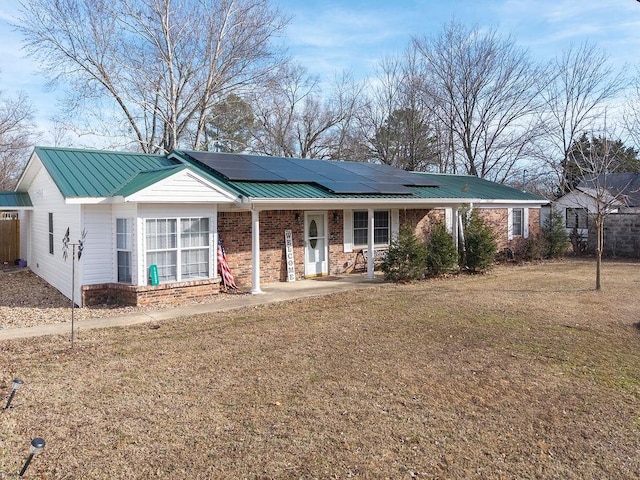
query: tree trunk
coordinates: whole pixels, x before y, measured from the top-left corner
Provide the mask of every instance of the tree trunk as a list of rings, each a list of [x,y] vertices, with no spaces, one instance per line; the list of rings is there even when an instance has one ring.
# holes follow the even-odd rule
[[[603,251],[604,227],[603,229],[604,223],[603,218],[597,218],[596,221],[596,285],[595,289],[600,292],[601,288],[601,274],[602,252]]]

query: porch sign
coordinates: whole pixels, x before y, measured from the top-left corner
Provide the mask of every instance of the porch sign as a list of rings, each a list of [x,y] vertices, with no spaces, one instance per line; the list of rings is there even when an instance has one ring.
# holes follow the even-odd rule
[[[295,266],[293,250],[292,230],[288,228],[285,232],[285,249],[286,253],[287,275],[287,282],[293,282],[296,280],[295,275]]]

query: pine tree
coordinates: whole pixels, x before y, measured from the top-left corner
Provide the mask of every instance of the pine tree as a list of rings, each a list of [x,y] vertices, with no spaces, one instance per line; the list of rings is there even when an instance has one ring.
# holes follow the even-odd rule
[[[416,280],[424,276],[426,268],[426,250],[425,246],[416,236],[412,228],[407,225],[405,225],[400,228],[398,239],[392,241],[387,254],[381,266],[383,272],[386,280],[397,282]]]
[[[497,250],[497,246],[493,232],[484,222],[476,210],[473,210],[471,214],[467,219],[464,231],[465,239],[465,252],[464,265],[470,272],[481,272],[492,267]]]
[[[427,274],[433,276],[441,275],[445,273],[450,272],[456,269],[458,261],[458,255],[456,247],[452,237],[443,223],[439,223],[434,226],[430,237],[426,244],[426,264]]]

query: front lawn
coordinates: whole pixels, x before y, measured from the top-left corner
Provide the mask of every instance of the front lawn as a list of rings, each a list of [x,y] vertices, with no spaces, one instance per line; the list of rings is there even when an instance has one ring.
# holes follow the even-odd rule
[[[75,350],[69,350],[69,338],[51,337],[0,343],[0,393],[7,396],[13,376],[25,380],[10,409],[0,413],[0,478],[15,477],[27,455],[30,438],[41,435],[48,442],[44,452],[33,460],[25,478],[69,479],[358,478],[493,478],[632,479],[640,478],[640,263],[609,262],[603,265],[603,292],[593,291],[595,268],[592,262],[566,261],[527,266],[501,267],[484,275],[462,276],[407,285],[388,285],[352,292],[164,322],[156,330],[146,326],[78,332]]]

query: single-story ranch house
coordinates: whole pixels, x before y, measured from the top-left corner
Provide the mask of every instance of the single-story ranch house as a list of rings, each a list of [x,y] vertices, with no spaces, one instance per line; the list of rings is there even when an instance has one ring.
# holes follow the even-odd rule
[[[402,224],[409,224],[423,237],[435,222],[444,222],[456,240],[460,237],[460,211],[469,208],[479,209],[493,228],[500,248],[507,248],[513,240],[538,231],[540,206],[547,202],[541,197],[471,176],[407,172],[382,164],[269,157],[208,152],[176,151],[164,155],[36,147],[28,162],[14,192],[0,193],[0,210],[20,212],[20,256],[31,270],[81,306],[111,302],[136,305],[180,302],[183,298],[218,294],[220,282],[217,265],[217,246],[221,241],[237,285],[249,287],[252,293],[262,293],[260,284],[351,272],[358,256],[366,259],[362,269],[373,278],[375,251],[386,248]],[[75,290],[72,297],[72,255],[82,241],[82,256],[75,261]],[[63,241],[68,231],[67,249]]]

